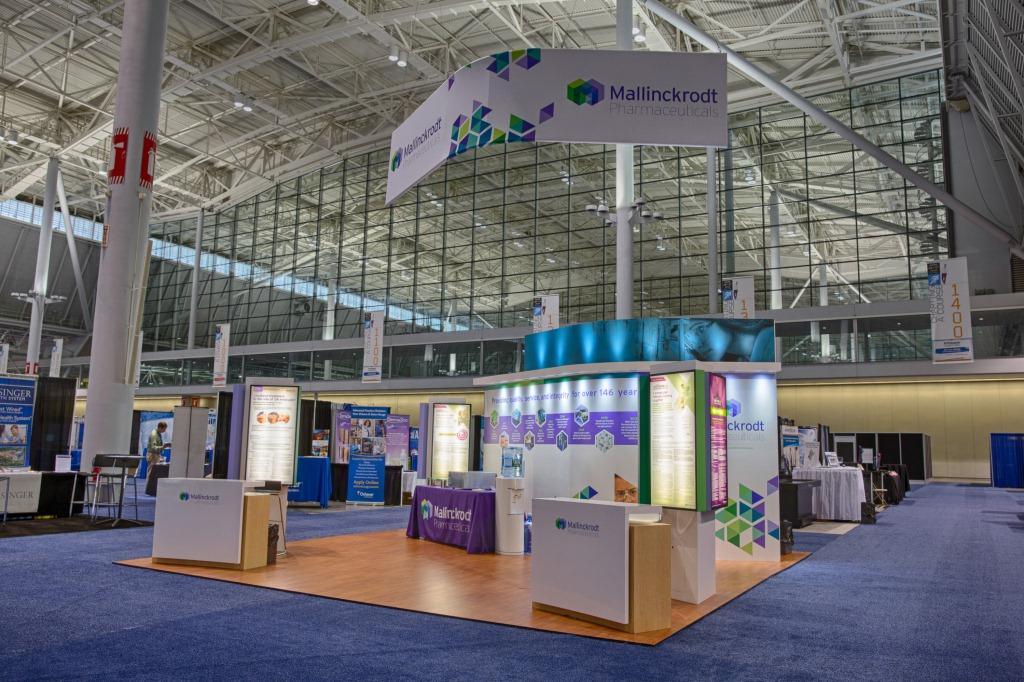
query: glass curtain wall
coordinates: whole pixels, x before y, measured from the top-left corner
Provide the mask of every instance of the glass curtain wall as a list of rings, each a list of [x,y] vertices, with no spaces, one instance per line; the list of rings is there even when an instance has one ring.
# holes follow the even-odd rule
[[[564,324],[614,317],[614,226],[587,206],[614,203],[615,148],[601,145],[518,144],[480,149],[449,161],[388,208],[384,204],[388,157],[386,149],[353,156],[340,163],[275,186],[235,206],[206,216],[203,233],[196,346],[211,347],[214,323],[231,322],[233,345],[359,337],[363,311],[386,310],[388,335],[530,325],[531,299],[538,294],[559,293]],[[931,198],[786,103],[730,114],[730,148],[718,151],[719,273],[754,276],[761,309],[924,298],[926,261],[948,255],[946,213]],[[635,314],[646,316],[692,315],[707,312],[706,155],[702,148],[636,147],[636,194],[646,200],[641,224],[635,226]],[[818,96],[815,103],[937,184],[944,184],[940,71],[929,72]],[[151,226],[154,248],[144,322],[146,350],[185,348],[197,222],[191,218]]]

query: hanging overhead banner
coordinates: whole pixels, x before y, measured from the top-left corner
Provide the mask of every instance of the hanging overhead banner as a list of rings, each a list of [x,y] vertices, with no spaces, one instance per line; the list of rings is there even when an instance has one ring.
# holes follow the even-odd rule
[[[560,299],[558,294],[538,296],[533,299],[533,313],[532,328],[533,332],[547,331],[553,329],[557,329],[559,325],[560,309]]]
[[[385,315],[383,311],[364,313],[364,338],[362,383],[380,383],[382,378],[383,337],[384,333]]]
[[[601,50],[567,50],[531,48],[498,53],[472,62],[448,78],[392,135],[386,199],[388,204],[447,159],[475,148],[520,141],[531,142],[624,143],[669,146],[727,146],[726,55],[715,53],[641,52]]]
[[[229,359],[230,335],[230,324],[224,323],[215,325],[215,342],[214,357],[213,378],[212,385],[215,387],[221,387],[227,385],[227,375]]]
[[[973,362],[974,358],[970,299],[968,277],[967,258],[961,257],[928,263],[928,296],[931,321],[933,364],[967,362]]]
[[[61,377],[61,371],[63,344],[63,338],[55,338],[53,342],[51,349],[49,372],[49,377]]]
[[[0,374],[6,374],[8,371],[8,367],[10,352],[10,345],[5,343],[6,344],[0,344]]]
[[[754,291],[754,277],[737,277],[723,280],[721,284],[722,306],[723,316],[730,319],[753,319],[755,306]]]

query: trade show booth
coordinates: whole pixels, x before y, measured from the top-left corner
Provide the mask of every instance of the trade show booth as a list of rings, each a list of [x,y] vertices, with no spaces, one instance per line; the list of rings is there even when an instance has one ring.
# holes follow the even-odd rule
[[[425,436],[418,460],[419,476],[404,532],[341,536],[297,543],[300,549],[260,574],[259,585],[302,584],[303,592],[472,618],[485,611],[489,621],[654,644],[800,559],[801,554],[780,555],[779,459],[772,321],[678,319],[586,324],[528,335],[524,371],[476,380],[484,392],[481,471],[472,471],[473,414],[470,405],[439,398],[423,404],[418,427]],[[345,466],[356,490],[373,494],[377,465],[387,463],[387,413],[378,408],[349,406],[335,411],[334,432],[347,435],[331,446],[333,464]],[[191,513],[218,513],[229,527],[227,554],[201,557],[154,545],[154,558],[241,567],[245,532],[245,487],[230,491],[231,504],[218,512],[212,507]],[[272,411],[276,427],[298,398],[295,387],[248,387],[247,429],[270,429]],[[296,480],[295,458],[268,457],[267,445],[284,436],[276,431],[256,443],[250,430],[242,466],[246,479]],[[323,557],[392,557],[365,567],[394,589],[369,597],[344,575],[322,580]],[[169,527],[157,531],[163,539],[177,527],[184,492],[193,500],[192,479],[183,479],[178,497],[160,490],[157,527],[171,508]],[[441,571],[448,576],[441,595],[427,589],[422,580]],[[250,582],[239,571],[224,579]],[[275,450],[294,454],[282,439]],[[188,573],[189,565],[159,568]],[[432,594],[429,605],[419,597],[425,589]],[[182,527],[173,533],[188,538]]]

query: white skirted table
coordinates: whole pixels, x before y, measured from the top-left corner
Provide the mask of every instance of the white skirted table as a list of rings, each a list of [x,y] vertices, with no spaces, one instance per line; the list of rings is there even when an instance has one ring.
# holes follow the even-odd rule
[[[849,467],[797,467],[792,470],[792,479],[816,480],[820,482],[820,487],[813,489],[812,505],[816,518],[820,520],[849,521],[859,522],[861,518],[861,503],[866,501],[863,473],[860,469]]]

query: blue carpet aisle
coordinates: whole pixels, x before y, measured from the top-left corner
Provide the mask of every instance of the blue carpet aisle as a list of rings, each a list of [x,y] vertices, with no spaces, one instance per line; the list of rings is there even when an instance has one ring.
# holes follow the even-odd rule
[[[565,680],[626,679],[961,679],[1020,680],[1024,664],[1024,596],[1020,579],[1024,558],[1024,495],[989,489],[935,484],[916,489],[905,503],[882,514],[878,523],[841,536],[799,534],[798,548],[816,553],[654,649],[449,619],[114,566],[110,561],[149,554],[151,528],[0,540],[0,599],[5,606],[0,635],[0,668],[5,679],[232,679],[255,678],[352,679],[413,678],[422,679],[557,678]],[[289,540],[403,526],[406,509],[313,514],[290,512]]]

